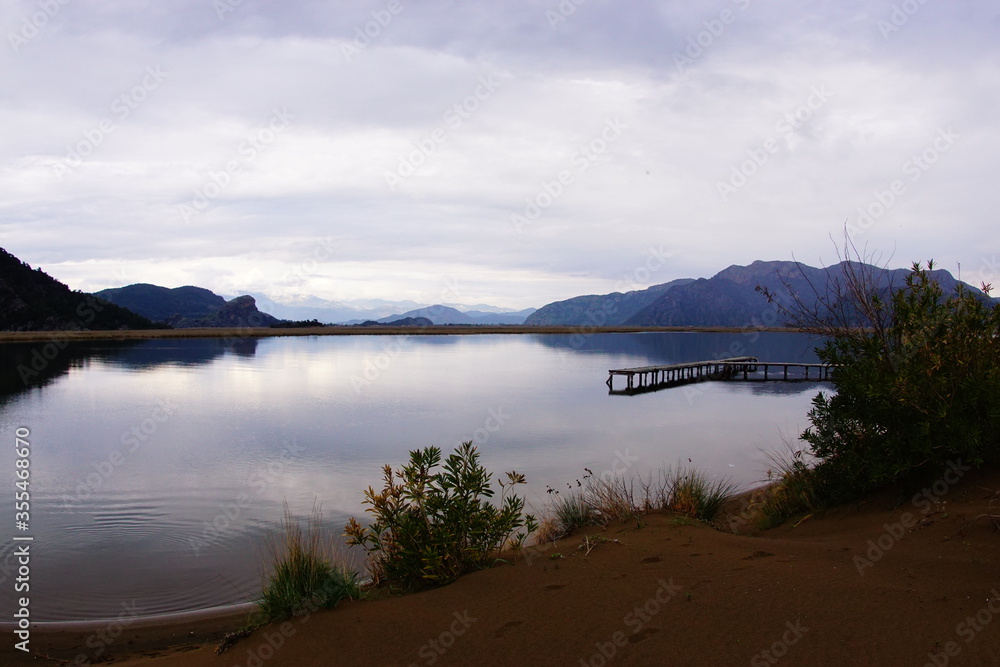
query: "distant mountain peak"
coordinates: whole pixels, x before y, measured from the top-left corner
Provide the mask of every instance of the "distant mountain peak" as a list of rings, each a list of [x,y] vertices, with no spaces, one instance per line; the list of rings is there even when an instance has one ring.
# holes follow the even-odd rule
[[[459,324],[464,325],[516,325],[523,324],[530,312],[521,311],[512,313],[472,311],[464,312],[454,307],[440,304],[411,310],[400,315],[395,314],[379,319],[379,323],[389,323],[394,320],[405,318],[425,318],[437,325]]]

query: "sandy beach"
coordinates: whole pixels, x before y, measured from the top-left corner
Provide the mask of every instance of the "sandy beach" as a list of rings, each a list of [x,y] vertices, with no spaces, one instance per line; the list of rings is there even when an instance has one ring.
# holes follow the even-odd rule
[[[224,634],[239,627],[241,618],[222,618],[148,627],[140,623],[99,633],[33,631],[30,656],[11,649],[10,638],[0,654],[2,664],[110,664],[162,667],[381,665],[752,665],[1000,665],[1000,636],[993,622],[1000,613],[1000,574],[996,557],[1000,534],[1000,470],[968,471],[956,464],[934,483],[906,495],[889,490],[856,503],[756,534],[735,535],[668,514],[649,514],[640,521],[581,531],[556,543],[529,549],[516,563],[464,576],[452,585],[407,596],[348,603],[261,629],[219,655],[215,651]]]

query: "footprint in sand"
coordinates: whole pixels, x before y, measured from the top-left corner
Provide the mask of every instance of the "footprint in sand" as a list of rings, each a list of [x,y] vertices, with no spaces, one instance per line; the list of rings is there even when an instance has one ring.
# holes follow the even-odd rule
[[[661,562],[662,559],[658,556],[649,556],[639,561],[643,564],[645,564]]]
[[[565,587],[565,585],[561,584],[551,584],[544,586],[545,590],[557,590]]]
[[[502,638],[512,630],[518,626],[523,624],[523,621],[511,621],[498,628],[494,633],[494,638]]]
[[[628,641],[633,644],[640,643],[643,641],[660,632],[659,628],[647,627],[629,636]]]
[[[757,551],[752,554],[748,556],[743,558],[743,560],[753,560],[761,558],[771,557],[775,555],[769,552],[763,551]]]

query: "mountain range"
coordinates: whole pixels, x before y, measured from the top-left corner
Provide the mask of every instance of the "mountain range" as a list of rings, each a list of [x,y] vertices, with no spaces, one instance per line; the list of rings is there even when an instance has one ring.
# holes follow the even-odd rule
[[[487,312],[476,310],[461,311],[453,307],[440,304],[411,310],[399,315],[393,315],[377,320],[381,323],[385,323],[402,318],[425,318],[437,325],[459,324],[464,325],[519,325],[524,324],[527,317],[534,313],[534,309],[511,312]]]
[[[276,326],[288,320],[273,316],[278,313],[285,318],[298,317],[298,321],[313,320],[321,324],[361,324],[371,322],[401,326],[416,326],[428,321],[436,325],[459,324],[469,325],[498,324],[522,324],[533,309],[510,312],[488,312],[477,310],[462,311],[450,306],[438,305],[415,308],[402,313],[392,307],[400,305],[388,302],[366,309],[323,308],[321,299],[309,299],[310,306],[282,307],[263,296],[264,305],[271,313],[258,311],[256,298],[251,295],[244,295],[228,300],[204,288],[190,286],[168,288],[147,284],[135,284],[123,287],[100,290],[96,296],[136,312],[156,322],[161,322],[175,328],[207,327]],[[359,315],[387,312],[392,313],[381,317],[356,317],[346,321],[338,320],[334,313]],[[403,302],[407,305],[418,305],[411,302]],[[336,302],[324,302],[331,305]]]
[[[348,324],[449,325],[604,326],[713,326],[742,327],[786,325],[777,308],[756,288],[762,285],[787,304],[793,294],[803,308],[821,311],[820,297],[854,271],[877,277],[876,289],[885,294],[893,287],[902,286],[910,269],[883,269],[864,264],[845,262],[825,268],[816,268],[790,261],[756,261],[747,266],[733,265],[708,278],[674,280],[631,292],[580,296],[548,304],[537,310],[512,311],[485,305],[463,310],[447,303],[428,306],[408,302],[356,301],[349,305],[308,296],[294,298],[293,303],[281,305],[262,297],[270,313],[259,310],[255,295],[242,295],[228,300],[204,288],[191,286],[168,288],[143,283],[98,291],[95,295],[77,292],[0,248],[0,330],[142,329],[158,327],[253,327],[292,326],[338,322],[333,313],[364,316],[340,322]],[[948,271],[938,269],[930,273],[947,294],[960,284]],[[990,298],[973,286],[966,287],[984,299]],[[275,316],[300,317],[293,323]],[[401,312],[399,306],[417,306]]]
[[[343,301],[332,301],[309,295],[286,297],[281,301],[274,300],[263,294],[252,293],[260,307],[277,317],[293,320],[315,320],[327,324],[357,324],[369,321],[385,323],[409,317],[427,317],[437,324],[523,324],[525,319],[534,309],[517,310],[502,308],[485,304],[466,305],[462,304],[444,304],[430,305],[407,301],[391,301],[379,299],[359,299]]]
[[[729,327],[780,326],[788,324],[764,295],[756,289],[758,285],[766,287],[787,303],[793,293],[805,308],[817,310],[821,316],[827,315],[819,305],[819,297],[836,283],[845,284],[847,273],[861,271],[879,278],[876,287],[883,294],[893,287],[901,287],[910,269],[882,269],[866,264],[845,262],[824,268],[816,268],[792,261],[758,261],[747,266],[733,265],[708,278],[676,280],[634,292],[583,296],[547,304],[526,319],[525,325],[601,326],[724,326]],[[938,269],[930,273],[948,295],[960,283],[947,271]],[[979,289],[966,285],[973,292],[987,298]]]

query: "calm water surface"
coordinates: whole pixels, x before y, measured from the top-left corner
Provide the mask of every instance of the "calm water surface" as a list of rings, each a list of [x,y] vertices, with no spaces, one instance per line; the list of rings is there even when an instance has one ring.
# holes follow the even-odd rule
[[[528,485],[520,488],[537,512],[545,509],[547,487],[566,488],[588,467],[598,472],[630,460],[630,472],[642,474],[682,460],[748,487],[764,477],[763,451],[780,448],[803,430],[811,398],[822,387],[816,383],[706,383],[634,396],[609,396],[605,383],[610,368],[754,355],[763,360],[814,361],[815,339],[799,334],[649,333],[645,334],[303,337],[229,341],[205,339],[80,344],[59,350],[38,345],[0,346],[5,371],[0,381],[0,437],[7,439],[2,472],[13,497],[15,428],[30,428],[31,462],[31,605],[33,621],[108,618],[133,604],[145,615],[244,603],[260,589],[260,548],[287,507],[302,518],[318,503],[332,532],[338,535],[348,516],[362,513],[363,489],[380,484],[381,465],[405,463],[408,451],[434,444],[448,450],[466,439],[476,441],[491,471],[517,470],[527,475]],[[0,551],[0,589],[5,610],[13,608],[14,547],[7,537]],[[15,533],[12,501],[0,513],[0,523]]]

